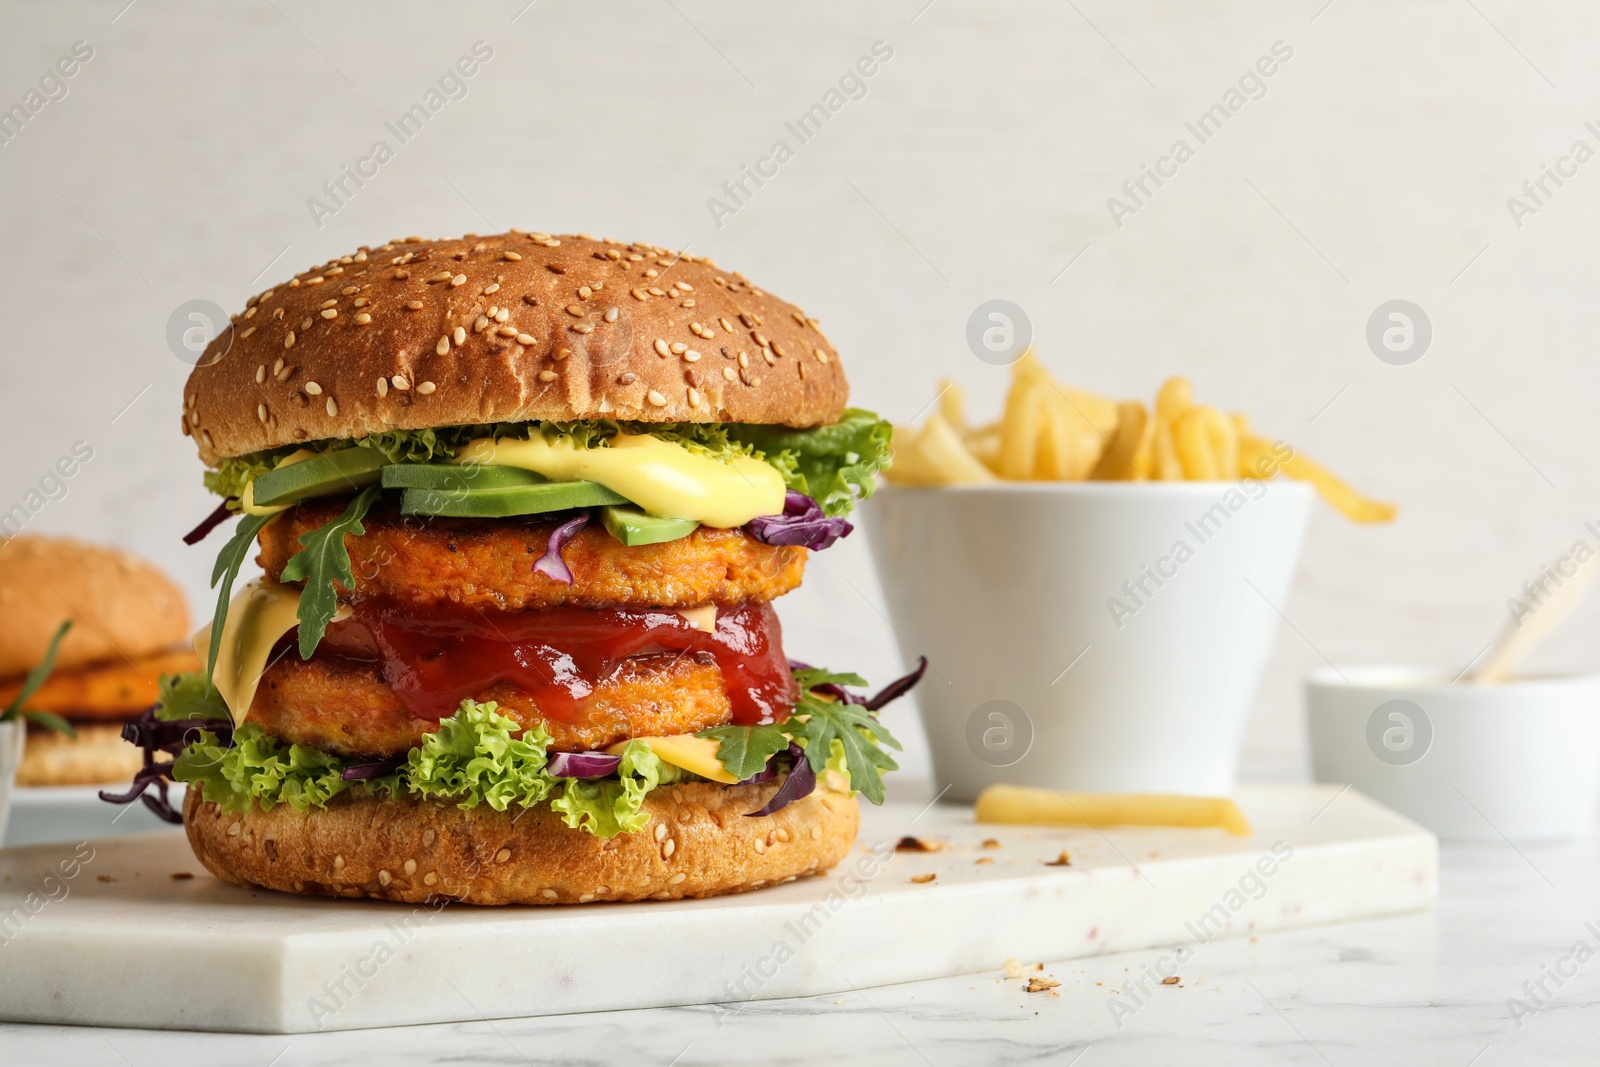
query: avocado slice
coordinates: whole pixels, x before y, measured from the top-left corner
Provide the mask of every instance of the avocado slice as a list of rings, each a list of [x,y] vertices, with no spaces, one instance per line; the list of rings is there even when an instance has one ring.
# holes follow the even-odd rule
[[[376,483],[380,480],[380,471],[387,461],[383,454],[375,449],[362,447],[347,447],[272,470],[257,477],[252,484],[252,502],[258,506],[288,505],[308,498],[348,493]]]
[[[534,514],[626,502],[626,498],[594,482],[574,480],[489,488],[443,489],[408,488],[403,492],[401,514],[459,517],[494,518]]]
[[[612,506],[602,509],[602,521],[608,531],[623,544],[630,547],[672,541],[688,535],[701,524],[693,520],[652,516],[632,506]]]
[[[548,479],[534,472],[512,467],[484,465],[418,464],[391,464],[382,468],[382,484],[384,488],[421,489],[456,491],[467,489],[495,489],[548,483]]]

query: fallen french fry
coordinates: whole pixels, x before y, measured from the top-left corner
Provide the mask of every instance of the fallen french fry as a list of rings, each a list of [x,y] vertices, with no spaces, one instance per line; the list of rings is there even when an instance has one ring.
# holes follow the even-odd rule
[[[1055,790],[992,784],[981,793],[976,804],[976,821],[985,823],[1103,827],[1140,825],[1197,828],[1221,828],[1234,835],[1247,836],[1252,833],[1250,824],[1236,804],[1230,798],[1159,794],[1063,793]]]
[[[1148,413],[1141,402],[1129,401],[1118,405],[1119,421],[1115,431],[1089,476],[1091,480],[1124,481],[1137,480],[1143,477],[1137,459],[1149,425]]]

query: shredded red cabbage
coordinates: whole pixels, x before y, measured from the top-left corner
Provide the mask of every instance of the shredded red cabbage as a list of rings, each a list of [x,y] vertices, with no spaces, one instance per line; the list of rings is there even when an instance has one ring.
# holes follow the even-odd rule
[[[825,549],[853,530],[853,525],[844,518],[828,518],[814,499],[795,490],[787,490],[783,514],[757,517],[745,524],[744,529],[752,538],[765,544],[783,546],[802,546],[812,550]]]
[[[870,711],[876,711],[906,694],[920,681],[928,666],[926,656],[919,656],[918,666],[907,674],[893,681],[870,698],[851,693],[841,686],[831,683],[816,686],[813,691],[829,695],[841,702],[861,706]],[[809,665],[801,661],[789,659],[790,670],[801,670],[810,669]]]
[[[229,508],[229,504],[238,499],[234,497],[228,497],[210,514],[188,533],[184,535],[183,540],[186,545],[194,545],[201,541],[215,528],[234,514]]]
[[[177,757],[205,730],[215,734],[224,745],[231,740],[233,728],[231,721],[210,719],[206,720],[165,721],[157,719],[153,708],[147,710],[137,719],[123,724],[122,739],[141,747],[144,764],[136,774],[129,789],[121,793],[103,790],[98,794],[103,801],[125,805],[138,798],[157,816],[170,823],[181,824],[182,816],[169,802],[168,787],[174,762],[156,762],[156,753]],[[147,791],[153,786],[157,792],[154,796]]]
[[[572,585],[574,580],[572,573],[560,553],[569,540],[584,528],[590,522],[590,512],[582,511],[575,517],[557,526],[550,535],[546,551],[534,565],[535,570],[563,584]]]
[[[778,790],[761,809],[747,814],[746,817],[758,817],[770,815],[792,803],[810,795],[816,787],[816,776],[799,745],[791,742],[787,753],[793,762],[788,776]],[[777,757],[773,757],[765,773],[775,773],[774,766]]]
[[[557,752],[550,755],[547,765],[548,772],[554,776],[587,779],[604,777],[615,772],[621,761],[622,756],[590,751],[586,752]]]
[[[393,771],[407,761],[404,757],[387,758],[348,765],[341,773],[341,779],[345,781],[365,781],[380,777]]]

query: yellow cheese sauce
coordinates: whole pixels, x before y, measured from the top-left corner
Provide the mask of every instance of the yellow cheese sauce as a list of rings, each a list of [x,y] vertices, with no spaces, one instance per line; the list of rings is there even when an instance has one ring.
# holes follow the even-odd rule
[[[261,578],[247,583],[232,598],[224,625],[213,676],[213,683],[231,712],[235,725],[242,723],[247,715],[274,646],[280,637],[297,626],[300,589]],[[212,628],[208,625],[194,635],[193,646],[203,662],[207,658]],[[340,604],[335,620],[348,617],[351,609]]]
[[[733,529],[759,516],[781,514],[787,487],[778,471],[764,461],[742,456],[729,463],[691,452],[683,446],[648,435],[617,435],[605,447],[585,448],[576,446],[567,436],[548,440],[537,431],[528,439],[478,439],[465,446],[452,462],[459,464],[501,465],[529,470],[554,480],[581,479],[596,482],[625,497],[650,515],[693,520],[712,527]]]

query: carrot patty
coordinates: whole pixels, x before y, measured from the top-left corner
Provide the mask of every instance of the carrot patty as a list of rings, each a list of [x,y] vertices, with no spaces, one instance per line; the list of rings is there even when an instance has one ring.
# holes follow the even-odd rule
[[[502,682],[490,687],[479,699],[498,703],[500,712],[526,728],[539,723],[553,736],[553,749],[569,751],[599,749],[632,737],[689,733],[729,723],[732,710],[720,669],[707,656],[664,654],[627,659],[586,698],[570,720],[547,719],[539,714],[530,695],[512,683]],[[247,718],[279,739],[347,755],[395,756],[419,745],[439,724],[413,715],[383,680],[377,665],[320,654],[303,663],[291,654],[278,659],[264,674]]]
[[[701,526],[683,539],[627,548],[596,523],[581,532],[563,547],[562,556],[575,577],[570,587],[534,570],[556,523],[535,519],[455,519],[400,515],[396,508],[379,506],[364,521],[365,534],[346,536],[356,586],[347,599],[381,598],[420,607],[443,603],[510,610],[556,607],[686,607],[768,602],[800,586],[807,551],[801,547],[763,545],[737,529],[725,530]],[[261,530],[259,563],[275,580],[297,550],[299,537],[335,518],[345,508],[344,500],[325,500],[294,507]]]

